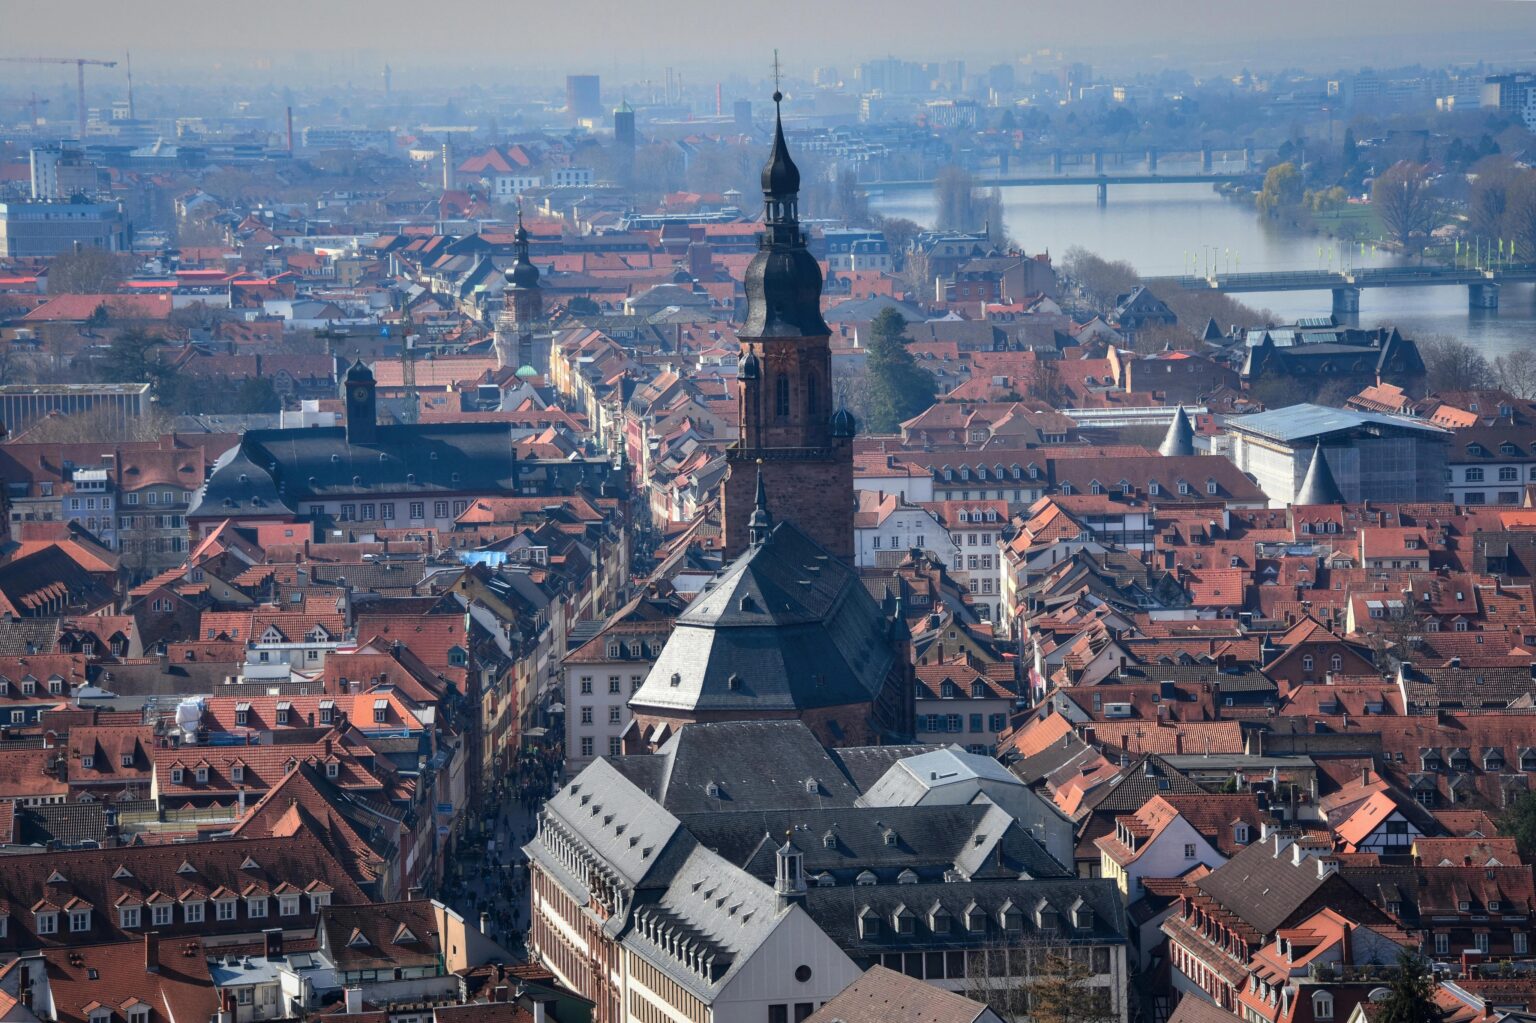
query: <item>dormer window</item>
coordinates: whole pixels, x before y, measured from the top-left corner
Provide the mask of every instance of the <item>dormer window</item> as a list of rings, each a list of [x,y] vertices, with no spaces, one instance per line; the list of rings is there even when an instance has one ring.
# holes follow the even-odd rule
[[[914,933],[915,927],[915,916],[903,905],[898,905],[892,914],[892,921],[893,931],[899,935],[910,935]]]
[[[178,766],[171,769],[171,779],[172,783],[179,785],[184,783],[184,769]]]
[[[1023,913],[1010,900],[1005,902],[999,911],[999,925],[1005,933],[1021,933],[1023,928]]]
[[[276,723],[279,725],[286,725],[290,723],[291,709],[291,704],[286,702],[281,702],[276,705]]]
[[[205,784],[208,780],[208,768],[204,766],[200,766],[195,769],[195,779],[200,784]]]
[[[334,720],[335,708],[335,701],[325,700],[320,703],[318,708],[319,720],[320,724],[332,724]]]
[[[245,768],[243,764],[234,764],[231,769],[231,780],[237,783],[243,783],[245,780]]]
[[[879,917],[867,906],[861,909],[858,916],[858,922],[860,937],[867,939],[879,935]]]
[[[985,929],[986,923],[985,915],[981,909],[976,903],[972,902],[966,908],[964,912],[964,924],[967,931],[973,933],[981,932]]]
[[[1312,994],[1312,1003],[1313,1017],[1317,1020],[1332,1020],[1334,1016],[1334,999],[1331,993],[1319,990]]]
[[[89,754],[81,756],[81,766],[85,769],[92,769],[94,766],[94,756]]]

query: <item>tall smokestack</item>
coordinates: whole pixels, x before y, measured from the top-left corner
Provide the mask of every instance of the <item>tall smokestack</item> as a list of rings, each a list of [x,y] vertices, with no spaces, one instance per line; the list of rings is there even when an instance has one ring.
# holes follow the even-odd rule
[[[291,105],[286,108],[286,141],[287,153],[291,157],[294,151],[293,116]]]
[[[723,115],[723,106],[722,83],[717,80],[716,89],[716,108],[715,115],[718,117]]]
[[[442,148],[442,187],[445,192],[452,189],[451,143],[444,141]]]

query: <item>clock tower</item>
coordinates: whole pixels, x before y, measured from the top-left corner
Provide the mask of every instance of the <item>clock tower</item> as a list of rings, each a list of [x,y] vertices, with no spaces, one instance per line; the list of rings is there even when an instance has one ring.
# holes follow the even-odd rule
[[[377,417],[376,382],[371,370],[359,360],[346,373],[343,381],[345,410],[345,426],[347,443],[351,445],[375,443],[377,438]]]

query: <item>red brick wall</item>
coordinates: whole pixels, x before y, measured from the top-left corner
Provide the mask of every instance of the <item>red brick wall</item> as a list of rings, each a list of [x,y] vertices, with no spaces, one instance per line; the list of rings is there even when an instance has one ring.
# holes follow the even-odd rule
[[[853,518],[856,504],[850,442],[841,438],[823,452],[808,451],[801,457],[765,457],[761,464],[769,510],[774,521],[790,521],[832,555],[852,566],[854,557]],[[748,544],[747,524],[755,504],[758,463],[752,453],[732,449],[727,454],[733,468],[722,486],[723,547],[727,562],[742,552]]]

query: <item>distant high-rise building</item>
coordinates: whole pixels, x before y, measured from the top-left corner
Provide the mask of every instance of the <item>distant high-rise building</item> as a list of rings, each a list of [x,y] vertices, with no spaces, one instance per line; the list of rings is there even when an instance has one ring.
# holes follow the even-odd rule
[[[575,119],[594,119],[601,117],[602,109],[600,94],[600,75],[567,75],[567,112]]]
[[[623,148],[633,150],[636,144],[636,130],[635,113],[626,102],[613,112],[613,127],[615,144]]]
[[[753,130],[753,103],[749,100],[736,100],[733,105],[734,128],[738,134],[750,134]]]

